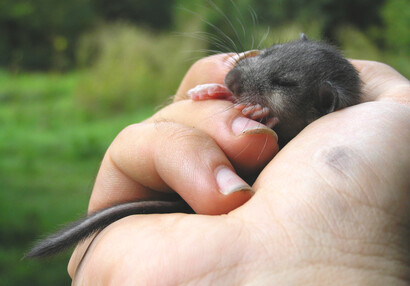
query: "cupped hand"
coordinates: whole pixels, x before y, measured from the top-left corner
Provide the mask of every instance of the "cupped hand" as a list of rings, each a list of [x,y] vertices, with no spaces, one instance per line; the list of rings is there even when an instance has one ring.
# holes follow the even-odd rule
[[[89,205],[89,213],[123,202],[144,199],[165,199],[179,195],[193,208],[196,213],[209,215],[224,214],[240,206],[252,196],[253,190],[242,178],[253,179],[278,151],[277,136],[273,131],[260,123],[247,118],[234,108],[231,102],[221,100],[196,102],[187,99],[186,92],[189,88],[202,83],[220,81],[231,68],[235,55],[231,54],[213,56],[200,60],[189,71],[183,81],[175,97],[175,102],[159,111],[150,118],[139,124],[132,124],[120,132],[106,152],[95,182]],[[70,265],[70,273],[74,272],[91,239],[77,247]],[[208,75],[205,71],[212,69],[212,75]]]
[[[197,74],[201,70],[208,81],[217,80],[228,72],[234,55],[224,54],[203,59],[196,63],[187,74],[178,92],[174,103],[162,109],[142,123],[130,125],[119,134],[108,149],[103,160],[95,183],[90,201],[89,210],[91,212],[125,201],[168,197],[178,194],[199,214],[221,214],[229,212],[248,200],[253,193],[249,185],[238,176],[236,171],[243,177],[255,175],[269,162],[278,151],[277,136],[273,131],[258,122],[249,119],[233,108],[232,103],[223,100],[195,102],[186,99],[184,88],[204,82],[204,78]],[[206,75],[205,71],[212,67],[213,76]]]
[[[360,61],[352,61],[364,82],[365,103],[330,114],[312,123],[274,157],[263,170],[252,188],[255,194],[248,202],[226,215],[218,216],[173,214],[165,215],[131,216],[110,225],[95,238],[84,255],[87,244],[80,246],[72,257],[69,269],[75,285],[127,285],[228,284],[283,285],[309,283],[328,285],[364,284],[373,285],[403,285],[410,280],[410,212],[408,205],[410,198],[410,153],[408,147],[410,132],[409,82],[390,67],[379,63]],[[249,193],[237,192],[227,196],[220,195],[214,167],[222,165],[231,168],[230,162],[244,174],[261,168],[275,153],[277,147],[273,135],[246,134],[238,137],[237,149],[224,144],[237,137],[232,132],[232,118],[239,116],[222,101],[189,102],[180,101],[163,110],[146,124],[161,125],[165,122],[173,122],[180,126],[191,126],[201,133],[199,142],[211,142],[205,147],[214,150],[197,159],[197,149],[193,148],[174,156],[162,150],[150,160],[150,152],[137,153],[149,155],[145,165],[133,162],[134,153],[127,151],[112,162],[113,168],[144,171],[143,179],[133,172],[120,171],[103,173],[105,156],[90,203],[90,209],[94,210],[117,202],[119,197],[129,199],[152,197],[177,187],[181,176],[186,176],[188,180],[185,186],[205,186],[197,192],[177,191],[180,195],[204,214],[208,213],[203,201],[215,203],[212,207],[228,211],[240,205],[250,197]],[[176,98],[183,98],[188,88],[203,82],[220,62],[220,57],[197,64],[187,73]],[[130,180],[124,186],[127,195],[120,196],[109,188],[116,179],[122,176]],[[133,150],[135,140],[130,129],[118,137],[132,145],[127,150]],[[167,165],[176,173],[176,184],[161,172]],[[178,133],[170,132],[167,142],[178,139]],[[205,174],[200,184],[196,183],[198,171]],[[187,104],[192,114],[177,108]],[[219,164],[197,164],[203,160]],[[158,150],[156,144],[144,148]],[[208,107],[212,115],[202,112]],[[115,141],[106,154],[114,150]],[[131,166],[121,164],[128,159]],[[152,184],[142,180],[148,176]],[[252,140],[252,147],[244,148]],[[259,142],[255,151],[253,142]],[[183,121],[187,117],[195,122]],[[122,153],[120,148],[112,154]],[[220,105],[221,110],[212,113]],[[197,162],[191,166],[189,160]],[[116,186],[123,186],[120,180]]]

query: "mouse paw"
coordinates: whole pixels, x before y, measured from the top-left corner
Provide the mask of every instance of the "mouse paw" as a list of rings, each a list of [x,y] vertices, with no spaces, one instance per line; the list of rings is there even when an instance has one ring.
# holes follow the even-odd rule
[[[198,85],[195,87],[189,90],[187,93],[190,98],[195,101],[213,99],[223,99],[231,101],[233,101],[233,96],[231,92],[228,88],[221,84],[218,84],[214,83],[212,84],[206,84]]]
[[[279,121],[278,117],[271,117],[270,114],[269,108],[261,106],[260,104],[235,104],[235,109],[239,110],[243,115],[247,117],[256,121],[262,122],[267,126],[272,129],[276,126]]]
[[[272,129],[279,123],[279,118],[277,117],[272,117],[270,118],[266,121],[265,125]]]
[[[235,104],[235,108],[241,111],[243,115],[244,115],[254,120],[261,120],[265,119],[270,116],[269,115],[269,110],[267,107],[263,107],[259,104],[254,105],[252,104],[246,104],[248,105],[241,104],[237,104],[236,106]]]

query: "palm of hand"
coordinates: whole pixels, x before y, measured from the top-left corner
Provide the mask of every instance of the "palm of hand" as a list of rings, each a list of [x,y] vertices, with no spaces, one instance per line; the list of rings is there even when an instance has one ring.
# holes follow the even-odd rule
[[[134,284],[136,280],[140,284],[163,284],[164,280],[170,285],[188,283],[217,284],[274,283],[279,281],[283,284],[320,277],[323,284],[352,281],[357,277],[370,283],[395,281],[397,277],[404,278],[410,267],[408,241],[410,237],[409,226],[410,212],[406,205],[410,198],[408,174],[410,161],[407,144],[410,140],[409,124],[410,114],[408,107],[394,103],[371,102],[362,104],[328,115],[311,124],[279,153],[264,169],[253,186],[255,193],[251,200],[241,207],[224,216],[208,216],[175,214],[166,216],[128,217],[108,227],[94,240],[80,267],[82,275],[78,275],[76,283],[87,285],[87,279],[92,278],[93,284],[108,282],[120,285]],[[337,277],[338,270],[347,268],[348,276]]]

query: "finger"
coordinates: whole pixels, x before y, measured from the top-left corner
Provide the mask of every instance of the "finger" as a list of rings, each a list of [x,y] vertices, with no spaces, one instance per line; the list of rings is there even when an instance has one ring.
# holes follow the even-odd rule
[[[383,63],[373,61],[357,60],[351,60],[351,62],[359,73],[360,78],[364,84],[363,89],[364,101],[371,101],[388,100],[409,105],[410,103],[410,82],[403,76],[391,67]]]
[[[188,71],[179,87],[173,101],[183,100],[188,98],[187,92],[191,89],[198,85],[202,84],[213,83],[224,84],[224,80],[226,75],[232,68],[235,63],[235,59],[231,58],[236,56],[236,54],[231,53],[227,54],[221,54],[215,55],[201,59],[192,65],[192,67]]]
[[[211,100],[196,102],[189,100],[183,100],[168,106],[147,120],[147,122],[170,121],[176,122],[187,126],[191,126],[200,130],[212,137],[226,155],[240,175],[251,175],[259,172],[273,157],[278,152],[277,137],[276,133],[266,126],[256,121],[244,117],[241,112],[233,108],[233,104],[229,102],[221,100]]]
[[[162,194],[154,191],[168,192],[171,188],[181,195],[189,193],[196,184],[200,185],[199,190],[203,190],[207,180],[211,180],[207,188],[212,191],[210,195],[215,194],[215,178],[210,176],[209,172],[225,162],[229,168],[232,162],[236,170],[243,173],[250,173],[259,171],[276,153],[278,149],[275,133],[269,128],[247,118],[240,116],[239,111],[227,107],[230,103],[218,100],[214,101],[194,102],[188,100],[175,103],[165,108],[141,124],[131,126],[119,134],[110,147],[102,163],[94,188],[89,209],[94,210],[106,207],[121,202],[145,198],[157,197]],[[231,200],[232,204],[227,204],[222,200],[218,200],[209,205],[206,200],[201,200],[202,193],[196,193],[199,201],[190,206],[197,211],[205,212],[228,211],[244,201]],[[195,181],[185,189],[186,176],[185,172],[191,173],[196,164],[202,167],[207,166],[208,175],[200,176],[201,180]],[[172,182],[165,182],[156,167],[168,165],[171,172]],[[198,131],[201,136],[184,136],[184,142],[180,142],[179,133]],[[194,167],[186,169],[181,165],[176,171],[176,164],[182,164],[188,160]],[[211,148],[212,156],[202,159],[205,153],[201,148]],[[190,144],[196,148],[190,153],[185,153],[184,144]],[[185,184],[175,184],[180,180]],[[148,183],[145,178],[151,178]]]
[[[174,190],[198,213],[207,214],[219,214],[228,212],[242,204],[251,197],[251,188],[235,173],[231,164],[217,144],[202,131],[171,122],[162,122],[160,123],[146,123],[133,125],[123,130],[115,140],[108,150],[101,167],[101,171],[97,179],[90,202],[90,209],[94,210],[126,200],[134,200],[142,197],[141,195],[150,197],[152,190],[167,192]],[[109,173],[115,174],[110,178]]]

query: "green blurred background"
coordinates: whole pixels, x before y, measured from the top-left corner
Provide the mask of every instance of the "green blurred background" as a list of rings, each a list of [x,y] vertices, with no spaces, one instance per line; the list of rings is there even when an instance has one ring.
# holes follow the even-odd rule
[[[77,0],[65,1],[43,0],[0,0],[0,285],[68,285],[70,281],[66,271],[69,253],[41,261],[22,261],[21,257],[36,238],[55,229],[64,222],[72,220],[85,212],[92,185],[104,152],[119,131],[128,125],[142,120],[152,114],[156,107],[166,104],[175,92],[184,74],[195,59],[220,51],[239,51],[272,44],[296,39],[302,31],[313,39],[323,39],[340,47],[348,57],[382,61],[391,65],[407,77],[410,77],[410,0],[275,0],[200,1],[182,0]]]

